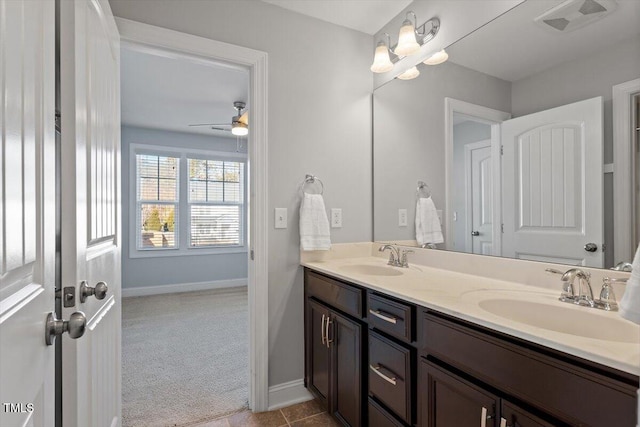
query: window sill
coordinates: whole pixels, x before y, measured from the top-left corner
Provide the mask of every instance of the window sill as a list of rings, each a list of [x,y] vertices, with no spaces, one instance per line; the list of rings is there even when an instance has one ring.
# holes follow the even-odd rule
[[[160,258],[169,257],[192,256],[221,255],[230,254],[247,253],[248,251],[246,246],[239,247],[204,248],[169,249],[141,250],[134,249],[130,250],[129,259],[146,258]]]

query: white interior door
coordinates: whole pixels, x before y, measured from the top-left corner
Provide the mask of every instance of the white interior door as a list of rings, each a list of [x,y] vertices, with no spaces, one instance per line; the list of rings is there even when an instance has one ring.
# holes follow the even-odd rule
[[[108,2],[103,0],[60,1],[61,108],[62,120],[62,202],[62,286],[75,286],[77,296],[75,306],[62,309],[65,320],[76,309],[85,313],[87,321],[85,336],[76,340],[63,340],[63,425],[68,426],[121,426],[121,293],[120,255],[121,251],[120,184],[120,63],[119,36]],[[91,288],[104,281],[108,287],[107,295],[101,300],[94,295],[82,302],[80,286],[84,280]]]
[[[465,145],[465,167],[466,183],[465,188],[467,211],[467,251],[476,254],[493,255],[493,215],[492,211],[493,205],[493,181],[491,139]]]
[[[502,141],[504,152],[502,161],[503,175],[503,206],[504,214],[503,255],[516,258],[597,267],[603,267],[604,258],[602,248],[603,238],[603,106],[602,97],[598,97],[505,121],[502,125]],[[587,252],[584,246],[591,242],[597,246],[594,252]]]
[[[45,322],[47,313],[54,311],[55,263],[55,66],[54,2],[45,2],[0,0],[0,133],[2,139],[0,185],[1,202],[0,211],[0,423],[3,427],[24,426],[54,426],[54,347],[45,345]]]

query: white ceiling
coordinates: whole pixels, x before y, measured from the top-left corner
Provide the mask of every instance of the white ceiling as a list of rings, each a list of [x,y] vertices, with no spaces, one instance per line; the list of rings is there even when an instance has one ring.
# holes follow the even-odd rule
[[[537,16],[563,2],[565,0],[530,0],[525,2],[468,36],[447,48],[451,62],[512,82],[534,74],[566,61],[570,61],[594,52],[603,50],[619,42],[640,36],[640,0],[617,0],[618,8],[603,18],[576,30],[565,33],[554,33],[538,26],[534,21]]]
[[[185,58],[162,56],[145,51],[123,48],[121,55],[121,86],[122,124],[157,129],[231,137],[230,132],[215,131],[207,127],[188,127],[193,123],[230,123],[236,111],[233,107],[233,101],[243,101],[248,103],[249,76],[247,71],[222,64],[215,64],[203,61],[199,62]]]
[[[302,14],[345,27],[373,35],[414,0],[262,0],[262,1]]]

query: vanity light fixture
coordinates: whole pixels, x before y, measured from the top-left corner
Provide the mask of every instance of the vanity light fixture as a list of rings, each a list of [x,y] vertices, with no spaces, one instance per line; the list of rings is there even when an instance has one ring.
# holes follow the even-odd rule
[[[421,74],[420,73],[416,66],[410,68],[401,74],[397,76],[398,79],[405,80],[410,80],[415,78],[419,76]]]
[[[415,53],[419,51],[421,46],[434,38],[438,32],[440,27],[440,22],[438,18],[433,18],[418,26],[416,14],[412,11],[408,11],[399,33],[398,42],[395,46],[391,46],[389,33],[383,33],[387,39],[386,44],[383,40],[378,42],[375,51],[374,60],[370,68],[373,73],[383,73],[391,71],[394,64],[404,57]],[[411,22],[410,16],[414,17]]]
[[[444,49],[443,49],[438,52],[435,53],[425,60],[425,61],[422,62],[427,65],[438,65],[443,63],[447,61],[448,57],[448,55]]]
[[[392,70],[394,66],[390,56],[389,43],[390,45],[390,37],[388,33],[384,33],[387,38],[387,44],[382,40],[378,42],[375,52],[374,59],[373,63],[370,68],[372,72],[377,73],[384,73]]]

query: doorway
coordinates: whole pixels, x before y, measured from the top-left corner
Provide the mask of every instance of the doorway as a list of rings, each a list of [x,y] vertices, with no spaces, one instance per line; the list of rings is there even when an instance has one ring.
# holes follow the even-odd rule
[[[124,426],[184,425],[216,419],[248,408],[249,387],[247,270],[248,266],[247,137],[232,133],[239,122],[246,131],[249,121],[249,71],[243,67],[181,55],[167,55],[164,51],[125,42],[121,49],[121,103],[123,256],[122,261],[122,404]]]
[[[115,18],[123,44],[136,44],[164,51],[165,55],[173,57],[187,56],[205,61],[213,61],[237,67],[242,67],[249,71],[249,99],[250,130],[247,140],[247,156],[250,160],[246,166],[247,203],[250,207],[246,232],[248,265],[247,269],[249,372],[249,408],[255,412],[268,410],[268,326],[268,282],[267,229],[262,225],[268,222],[267,198],[268,192],[268,180],[267,161],[268,149],[266,129],[267,105],[267,54],[262,52],[124,19]]]

